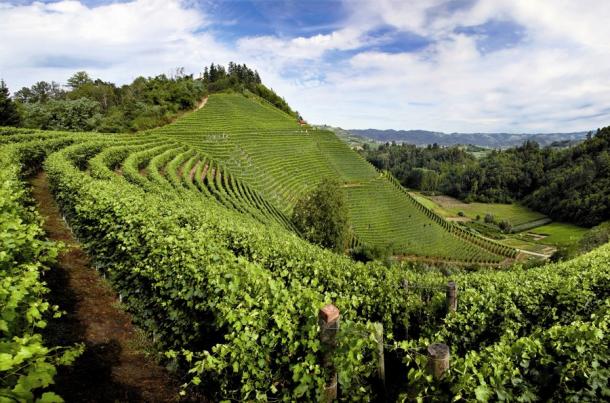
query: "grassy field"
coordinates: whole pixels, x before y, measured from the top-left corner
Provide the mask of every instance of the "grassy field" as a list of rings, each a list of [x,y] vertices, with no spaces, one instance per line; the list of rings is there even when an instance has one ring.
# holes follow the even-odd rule
[[[539,213],[519,204],[479,203],[475,202],[471,203],[465,203],[457,199],[447,196],[424,196],[420,194],[414,193],[418,200],[447,218],[459,218],[461,211],[467,219],[475,220],[478,215],[482,221],[486,214],[490,213],[495,217],[496,221],[507,220],[514,226],[521,225],[530,222],[546,218],[545,214]]]
[[[544,254],[548,256],[552,254],[556,249],[555,247],[533,241],[525,240],[519,237],[508,236],[500,242],[508,246],[519,249],[536,253]]]
[[[508,220],[515,227],[523,226],[528,229],[523,231],[516,229],[519,233],[508,235],[501,234],[498,230],[498,236],[504,237],[500,242],[508,246],[536,253],[550,255],[559,247],[565,247],[577,244],[588,229],[571,224],[556,222],[546,223],[547,217],[524,206],[517,204],[477,203],[466,203],[448,196],[425,196],[417,192],[411,192],[412,196],[421,203],[449,220],[466,221],[475,220],[478,215],[482,224],[486,213],[492,213],[497,221]],[[527,228],[528,223],[539,226],[532,228]],[[459,217],[458,212],[464,212],[464,217]]]
[[[532,233],[546,236],[537,242],[544,244],[561,247],[562,246],[569,246],[580,241],[580,240],[589,229],[566,223],[554,222],[553,223],[535,228],[528,232]]]

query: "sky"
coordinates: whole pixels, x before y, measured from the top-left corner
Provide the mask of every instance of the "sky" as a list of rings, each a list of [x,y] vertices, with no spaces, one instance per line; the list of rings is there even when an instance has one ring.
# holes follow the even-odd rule
[[[40,80],[64,82],[76,71],[85,70],[93,77],[122,84],[142,75],[171,74],[178,66],[197,76],[207,64],[234,61],[258,69],[262,79],[310,122],[352,129],[421,129],[450,132],[554,132],[581,131],[610,126],[610,0],[293,0],[145,0],[123,1],[90,0],[70,1],[0,1],[0,75],[13,92]]]

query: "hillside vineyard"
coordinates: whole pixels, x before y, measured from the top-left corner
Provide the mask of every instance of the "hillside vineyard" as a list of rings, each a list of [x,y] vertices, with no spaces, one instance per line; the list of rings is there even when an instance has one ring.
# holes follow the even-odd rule
[[[515,250],[465,232],[436,216],[412,198],[395,182],[388,179],[330,132],[301,128],[292,117],[254,97],[248,98],[241,95],[216,94],[211,96],[204,108],[152,133],[185,145],[202,156],[191,161],[180,171],[182,176],[192,173],[196,181],[204,181],[203,192],[210,188],[218,194],[216,199],[229,208],[243,209],[242,204],[248,203],[243,195],[233,189],[243,186],[255,191],[263,203],[275,209],[285,226],[285,217],[289,216],[296,201],[325,177],[338,178],[344,185],[355,237],[353,244],[364,243],[375,246],[391,246],[401,254],[467,262],[498,263],[515,256]]]
[[[610,303],[610,249],[608,245],[571,261],[529,270],[519,267],[502,270],[485,269],[448,275],[438,270],[410,270],[400,265],[362,264],[305,242],[295,233],[289,218],[294,202],[324,177],[338,177],[345,185],[355,237],[352,243],[393,244],[406,254],[443,260],[495,264],[514,257],[516,251],[454,227],[416,201],[390,177],[372,167],[330,133],[302,128],[290,117],[254,97],[222,94],[211,95],[205,107],[163,128],[134,135],[109,135],[0,129],[0,162],[3,200],[11,207],[5,215],[37,229],[38,219],[25,211],[25,190],[24,177],[39,169],[45,170],[54,195],[74,233],[90,255],[95,267],[106,275],[139,326],[152,336],[165,359],[187,376],[184,394],[198,388],[215,391],[217,399],[264,400],[321,400],[331,377],[327,366],[321,365],[318,309],[331,302],[342,312],[334,360],[342,399],[372,400],[380,394],[377,382],[378,345],[374,323],[382,323],[385,333],[385,349],[393,366],[388,379],[388,392],[400,399],[431,398],[439,400],[524,400],[607,399],[610,395],[608,386]],[[431,342],[447,343],[451,349],[451,369],[439,382],[428,375],[425,350]],[[38,262],[39,246],[20,243],[15,254],[36,273],[45,262]],[[459,284],[458,311],[447,312],[445,296],[448,279]],[[14,316],[1,323],[14,334],[34,331]],[[16,282],[15,290],[27,290],[27,282]],[[43,296],[32,293],[35,303],[44,304]],[[5,226],[2,233],[12,234],[13,227]]]

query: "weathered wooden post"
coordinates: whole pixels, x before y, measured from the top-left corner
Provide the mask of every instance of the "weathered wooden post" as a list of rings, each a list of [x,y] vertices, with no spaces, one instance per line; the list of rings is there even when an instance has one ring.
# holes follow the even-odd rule
[[[385,365],[384,352],[383,323],[374,323],[375,334],[378,345],[377,351],[378,355],[378,372],[379,392],[381,398],[384,402],[387,396],[386,391]]]
[[[432,375],[433,375],[434,379],[438,380],[442,378],[445,372],[449,369],[450,363],[450,352],[449,347],[445,344],[435,343],[428,346],[427,350],[428,354],[428,368]]]
[[[327,402],[331,402],[337,399],[338,392],[337,381],[337,373],[333,363],[332,357],[336,348],[336,335],[339,329],[340,313],[337,307],[332,304],[328,304],[319,311],[320,338],[322,345],[322,366],[328,369],[330,376],[326,386],[324,400]]]
[[[448,311],[451,312],[455,312],[457,309],[457,286],[455,282],[451,281],[449,281],[447,287],[446,295]]]

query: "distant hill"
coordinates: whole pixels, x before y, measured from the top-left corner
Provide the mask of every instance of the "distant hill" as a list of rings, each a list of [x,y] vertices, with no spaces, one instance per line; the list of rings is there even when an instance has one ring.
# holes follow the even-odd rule
[[[568,141],[580,141],[586,138],[587,132],[530,134],[526,133],[519,134],[507,133],[447,133],[422,130],[406,130],[348,129],[347,131],[356,136],[365,137],[376,141],[387,142],[393,141],[418,145],[426,145],[436,143],[440,145],[447,146],[461,144],[470,144],[487,147],[496,148],[504,148],[522,144],[526,140],[533,140],[544,146],[551,145],[552,143]]]

